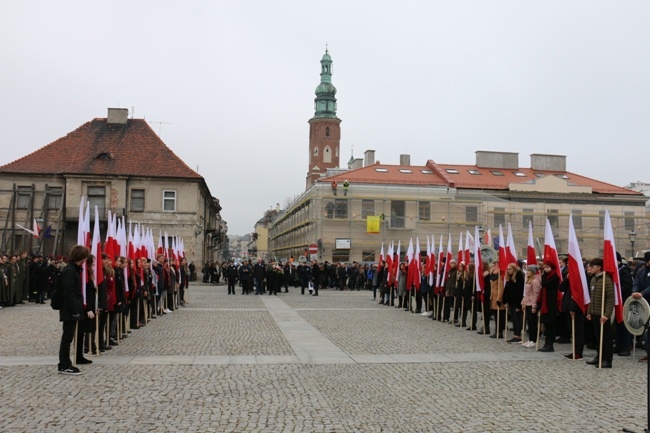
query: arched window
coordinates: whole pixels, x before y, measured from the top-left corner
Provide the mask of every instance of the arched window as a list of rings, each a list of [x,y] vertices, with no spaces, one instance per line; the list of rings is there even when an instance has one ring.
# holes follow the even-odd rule
[[[326,127],[326,137],[329,137],[330,135],[330,128],[328,127]]]
[[[313,156],[316,157],[318,156],[319,152],[318,147],[314,147],[313,152]]]
[[[326,146],[324,149],[323,163],[331,163],[332,161],[332,157],[331,153],[332,153],[329,146]]]

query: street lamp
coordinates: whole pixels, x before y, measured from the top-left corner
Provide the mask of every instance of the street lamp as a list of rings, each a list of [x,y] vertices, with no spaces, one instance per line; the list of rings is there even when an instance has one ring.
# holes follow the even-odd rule
[[[636,230],[633,230],[628,234],[631,245],[632,252],[632,256],[635,256],[635,248],[634,250],[637,234],[635,231]]]

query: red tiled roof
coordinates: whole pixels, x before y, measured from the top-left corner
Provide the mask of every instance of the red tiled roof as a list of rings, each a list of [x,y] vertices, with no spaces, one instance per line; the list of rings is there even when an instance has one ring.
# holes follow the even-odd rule
[[[530,168],[506,169],[489,168],[479,167],[475,165],[439,164],[429,159],[426,166],[408,166],[377,164],[340,173],[318,181],[328,183],[336,180],[340,186],[346,178],[350,183],[381,184],[407,184],[416,185],[447,186],[462,189],[475,189],[508,190],[511,183],[528,183],[545,176],[557,176],[563,178],[571,185],[591,187],[593,193],[608,194],[641,195],[641,193],[566,171],[562,172],[538,170],[534,170]],[[472,175],[470,171],[481,173]],[[503,175],[495,175],[494,172],[499,172]]]
[[[55,141],[17,160],[0,167],[0,173],[43,174],[117,175],[203,179],[200,175],[186,165],[155,133],[144,119],[128,119],[126,124],[108,124],[106,118],[96,118]]]

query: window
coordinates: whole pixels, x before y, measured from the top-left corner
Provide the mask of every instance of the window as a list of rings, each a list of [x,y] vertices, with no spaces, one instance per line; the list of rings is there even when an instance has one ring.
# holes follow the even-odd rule
[[[500,225],[505,225],[505,208],[501,207],[495,207],[494,210],[494,226],[497,227]]]
[[[94,207],[97,206],[100,218],[105,216],[106,196],[106,188],[103,186],[88,186],[87,190],[88,194],[88,201],[90,204],[91,212],[94,212]]]
[[[314,157],[317,157],[319,153],[318,148],[319,147],[314,147],[313,154]]]
[[[434,173],[430,170],[422,169],[424,170],[419,170],[422,172],[420,173],[427,174],[432,174]]]
[[[130,207],[130,211],[137,212],[143,212],[145,209],[145,189],[131,189]]]
[[[405,201],[397,200],[391,200],[391,211],[390,228],[405,228]]]
[[[16,205],[17,209],[27,209],[30,207],[32,194],[32,188],[29,186],[18,186],[17,190]]]
[[[375,168],[376,173],[377,172],[386,173],[388,172],[388,169],[384,168]]]
[[[345,262],[349,261],[349,250],[333,250],[332,255],[332,262],[335,263],[341,262]]]
[[[362,200],[362,218],[365,219],[369,216],[374,216],[375,208],[375,204],[374,200]]]
[[[328,127],[326,127],[326,137],[329,137],[330,135],[330,128]]]
[[[625,230],[628,231],[634,231],[635,229],[635,223],[634,212],[627,211],[625,212],[624,213],[624,220]]]
[[[341,219],[347,219],[348,217],[348,200],[346,199],[337,199],[335,200],[334,209],[334,218]]]
[[[374,262],[375,260],[375,252],[373,251],[362,251],[362,256],[361,260],[363,261]]]
[[[572,211],[573,215],[573,220],[574,228],[577,229],[582,229],[583,225],[582,210],[574,210]]]
[[[469,169],[468,172],[472,175],[482,175],[482,173],[478,170]]]
[[[501,171],[497,170],[491,170],[490,172],[495,176],[504,176],[504,175]]]
[[[457,169],[449,168],[444,170],[446,171],[446,172],[450,174],[459,174],[458,170]]]
[[[333,218],[335,205],[331,202],[332,201],[328,202],[325,208],[326,210],[326,218],[331,219]]]
[[[426,201],[419,201],[418,204],[418,220],[423,221],[430,221],[431,219],[431,206],[430,202]]]
[[[410,174],[412,173],[412,170],[408,169],[399,169],[400,174],[401,173]]]
[[[47,192],[48,193],[47,200],[47,210],[59,210],[62,204],[63,192],[63,187],[50,187]]]
[[[556,209],[549,209],[547,212],[547,216],[551,227],[555,228],[559,228],[559,211]]]
[[[163,211],[168,212],[175,212],[176,210],[176,191],[168,190],[164,191],[163,192]]]
[[[329,146],[327,146],[324,149],[323,163],[330,163],[332,162],[332,158],[331,151]]]
[[[524,229],[528,229],[529,225],[529,221],[530,222],[534,228],[534,226],[533,209],[528,208],[524,208],[522,211],[523,215],[522,216],[522,226]]]
[[[604,225],[605,211],[599,211],[599,227],[600,229],[604,229]],[[601,257],[602,257],[602,255],[598,256]]]
[[[467,206],[466,209],[466,222],[478,222],[478,206]]]
[[[513,172],[513,174],[517,177],[527,177],[525,176],[527,175],[522,172]]]

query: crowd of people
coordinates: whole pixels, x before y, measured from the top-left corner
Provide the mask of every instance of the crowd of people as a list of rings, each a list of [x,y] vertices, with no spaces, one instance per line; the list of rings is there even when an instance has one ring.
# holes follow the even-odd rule
[[[103,252],[100,263],[95,264],[96,259],[85,246],[77,245],[71,251],[65,267],[60,271],[60,275],[51,280],[50,289],[53,305],[59,312],[60,320],[63,324],[63,333],[60,346],[58,371],[64,374],[77,375],[82,373],[76,365],[93,363],[88,354],[96,356],[119,345],[120,340],[128,337],[131,331],[143,327],[151,320],[173,312],[188,302],[188,293],[190,270],[185,258],[169,258],[159,253],[154,260],[146,258],[132,259],[120,256],[112,258]],[[76,336],[74,363],[70,357],[70,348]]]

